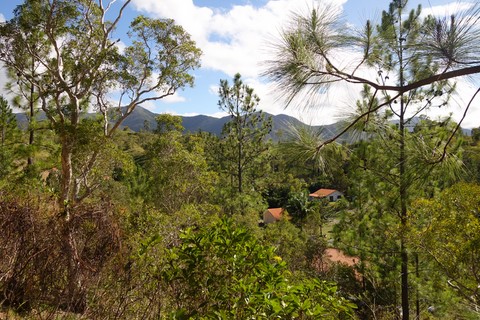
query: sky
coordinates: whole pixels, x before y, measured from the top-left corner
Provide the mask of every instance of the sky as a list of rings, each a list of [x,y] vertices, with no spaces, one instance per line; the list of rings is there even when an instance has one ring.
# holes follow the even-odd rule
[[[227,79],[230,83],[236,73],[240,73],[244,82],[250,86],[260,98],[259,109],[272,114],[287,114],[293,116],[306,123],[318,125],[332,123],[339,120],[346,111],[353,109],[359,90],[344,86],[337,86],[321,95],[314,107],[306,107],[300,99],[295,105],[287,106],[278,96],[273,88],[261,74],[264,69],[264,63],[272,53],[270,44],[279,38],[280,31],[285,27],[294,12],[304,12],[318,2],[325,3],[338,7],[348,24],[359,27],[368,19],[379,21],[381,11],[388,8],[389,0],[200,0],[133,0],[124,17],[124,22],[117,31],[119,36],[125,31],[132,17],[141,14],[156,18],[172,18],[189,32],[203,52],[201,68],[194,71],[196,85],[192,88],[186,88],[163,100],[150,103],[142,106],[153,112],[190,116],[201,114],[219,117],[226,115],[218,107],[218,86],[221,79]],[[458,82],[459,94],[453,97],[452,102],[447,108],[434,108],[426,114],[433,119],[452,113],[454,120],[458,121],[475,89],[480,83],[477,78],[466,82]],[[474,0],[453,1],[449,0],[409,0],[409,7],[414,8],[421,3],[424,14],[444,15],[472,5]],[[480,127],[480,99],[476,99],[463,124],[464,128]],[[23,1],[19,0],[0,0],[0,21],[11,18],[13,9]],[[6,80],[4,74],[0,72],[0,94]]]

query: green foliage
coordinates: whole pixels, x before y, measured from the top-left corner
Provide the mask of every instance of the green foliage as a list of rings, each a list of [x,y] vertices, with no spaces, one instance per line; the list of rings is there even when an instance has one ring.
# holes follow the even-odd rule
[[[239,193],[252,189],[253,181],[252,176],[256,172],[261,172],[264,160],[262,158],[268,147],[264,140],[267,134],[271,132],[272,124],[271,119],[266,117],[264,113],[256,109],[260,100],[252,88],[242,82],[240,74],[236,74],[233,80],[232,86],[225,80],[221,80],[219,92],[220,99],[218,103],[221,110],[227,112],[232,119],[224,125],[222,132],[222,137],[217,146],[218,150],[217,154],[220,158],[219,164],[222,171],[226,173],[229,177],[231,182],[231,188]]]
[[[325,141],[323,132],[321,130],[317,130],[309,126],[304,126],[296,127],[290,124],[287,134],[287,139],[279,144],[280,151],[287,157],[287,162],[295,162],[301,159],[311,164],[313,168],[314,168],[328,174],[332,173],[335,166],[340,163],[339,159],[343,156],[342,152],[344,151],[340,145],[334,143],[327,146],[319,153],[319,148]]]
[[[339,223],[334,226],[333,232],[336,246],[342,249],[349,254],[359,256],[361,261],[369,261],[361,265],[359,271],[364,279],[366,289],[362,301],[373,301],[379,306],[388,308],[395,304],[399,290],[397,282],[400,262],[399,257],[400,247],[398,242],[400,231],[398,224],[397,218],[384,210],[385,203],[377,203],[373,202],[363,202],[360,208],[353,210],[344,210],[339,217]]]
[[[301,271],[305,270],[309,267],[308,264],[306,252],[307,248],[307,243],[306,234],[300,229],[288,221],[287,216],[285,211],[283,220],[274,223],[266,224],[264,232],[264,243],[269,246],[273,246],[275,249],[275,253],[282,257],[283,260],[287,263],[289,270],[296,271],[301,270]]]
[[[472,142],[476,144],[480,141],[480,127],[476,128],[472,128],[471,134],[472,136]]]
[[[181,210],[183,205],[190,204],[200,204],[209,202],[212,196],[214,187],[217,180],[217,175],[208,168],[204,155],[204,142],[202,138],[188,137],[182,137],[181,133],[177,131],[170,131],[160,135],[145,147],[148,151],[145,156],[144,170],[148,178],[148,189],[144,197],[162,211],[171,214]]]
[[[113,38],[115,30],[129,1],[105,4],[101,1],[91,0],[71,0],[46,1],[27,0],[15,10],[13,18],[0,25],[0,60],[19,84],[20,89],[28,87],[40,97],[40,105],[52,127],[60,145],[60,172],[57,196],[58,208],[62,218],[54,224],[60,229],[67,259],[65,293],[66,298],[65,310],[83,312],[86,307],[86,282],[79,267],[82,263],[79,253],[81,243],[75,241],[75,231],[70,225],[82,211],[74,210],[99,190],[100,186],[109,187],[111,177],[119,181],[128,170],[128,156],[121,161],[123,155],[110,140],[124,119],[140,104],[172,95],[180,88],[193,85],[193,77],[189,72],[199,66],[200,51],[183,28],[170,19],[157,20],[141,16],[134,18],[127,33],[132,43],[121,52]],[[119,98],[116,117],[110,119],[112,107],[110,94],[117,90]],[[94,109],[102,116],[97,119],[81,119],[88,109]],[[100,193],[100,198],[106,195]]]
[[[98,195],[99,192],[108,192],[115,196],[115,194],[111,188],[115,182],[120,181],[134,170],[134,165],[132,157],[126,153],[121,151],[118,144],[104,136],[102,130],[102,118],[83,118],[76,128],[75,148],[72,153],[73,172],[74,176],[84,177],[85,181],[76,185],[76,196],[81,199],[94,195]]]
[[[168,264],[161,272],[161,278],[166,284],[165,292],[175,301],[176,309],[172,315],[185,319],[190,317],[199,319],[222,318],[244,319],[248,318],[265,319],[275,318],[324,319],[337,319],[341,314],[346,315],[351,314],[352,305],[335,295],[335,287],[327,283],[311,280],[298,283],[290,282],[285,263],[275,253],[273,247],[262,246],[244,229],[235,227],[230,221],[224,220],[207,229],[197,232],[191,229],[186,230],[181,236],[181,245],[169,251]]]
[[[157,127],[155,131],[155,133],[160,134],[166,133],[173,130],[181,132],[183,131],[182,121],[181,117],[168,114],[164,113],[166,114],[161,114],[156,117]]]
[[[299,194],[304,194],[307,187],[305,180],[311,179],[315,174],[316,170],[304,170],[305,164],[298,157],[296,162],[289,162],[289,154],[285,154],[279,144],[274,144],[269,151],[269,170],[264,172],[264,177],[260,183],[257,183],[262,193],[263,198],[268,202],[268,207],[273,208],[282,207],[287,208],[289,212],[292,216],[296,216],[298,212],[294,206],[290,206],[291,199]]]
[[[6,99],[2,96],[0,96],[0,167],[0,180],[4,179],[9,174],[11,174],[14,167],[14,162],[16,159],[16,152],[17,154],[20,141],[20,132],[17,127],[16,118]]]
[[[293,218],[298,222],[303,220],[305,218],[311,213],[320,211],[321,204],[325,204],[324,202],[318,201],[312,201],[309,197],[307,192],[303,191],[299,192],[291,193],[285,208],[291,213]]]
[[[72,153],[84,146],[85,131],[81,123],[81,115],[92,106],[102,115],[101,124],[93,127],[109,139],[126,117],[133,112],[136,106],[147,101],[161,99],[188,85],[193,85],[193,76],[188,72],[199,66],[200,51],[184,30],[169,19],[157,20],[139,16],[132,21],[128,34],[132,44],[120,52],[111,37],[129,1],[119,7],[92,0],[56,1],[54,6],[47,1],[28,1],[16,9],[14,17],[1,26],[0,59],[22,87],[31,87],[41,100],[40,104],[59,139],[61,146],[61,177],[59,203],[73,205],[87,196],[95,187],[89,184],[89,175],[99,155],[98,149],[94,148],[85,163],[72,163]],[[119,90],[120,99],[116,117],[109,120],[111,107],[108,96],[114,88]],[[114,19],[108,22],[106,16]]]
[[[462,155],[462,160],[465,166],[465,170],[463,178],[465,181],[473,183],[480,183],[480,145],[478,144],[472,146],[472,145],[464,147],[464,151]]]
[[[478,291],[478,280],[480,275],[477,267],[480,263],[480,254],[479,250],[480,236],[480,186],[476,184],[458,184],[443,191],[434,199],[417,201],[412,209],[412,215],[414,219],[412,225],[412,239],[420,252],[423,252],[429,258],[445,277],[443,286],[449,285],[458,296],[465,300],[469,310],[478,310],[480,298]]]
[[[395,281],[398,277],[399,268],[401,264],[401,238],[406,236],[407,227],[410,223],[411,215],[405,215],[405,224],[401,224],[402,219],[400,197],[400,171],[398,164],[399,146],[394,143],[400,138],[396,127],[383,126],[383,130],[370,136],[365,140],[361,140],[352,146],[351,162],[349,166],[350,180],[356,182],[350,186],[349,194],[353,199],[353,208],[343,211],[339,220],[339,224],[334,227],[336,245],[348,252],[369,263],[362,266],[361,272],[364,276],[367,291],[363,295],[362,299],[371,303],[375,300],[379,312],[392,307],[396,302],[400,290]],[[427,118],[420,118],[419,122],[410,130],[403,133],[404,148],[406,155],[403,182],[408,188],[408,192],[405,196],[405,202],[409,207],[411,202],[423,196],[431,197],[456,180],[461,165],[457,156],[461,145],[461,137],[455,136],[451,142],[445,160],[440,163],[430,163],[431,159],[438,157],[439,152],[443,154],[449,130],[455,125],[447,119],[441,122],[432,121]],[[376,119],[371,115],[372,123],[381,122],[382,116]],[[407,268],[413,271],[414,266],[411,262]],[[371,134],[368,126],[365,133]]]
[[[139,79],[146,79],[152,75],[154,71],[159,73],[158,78],[154,80],[149,80],[148,84],[153,84],[153,89],[158,90],[164,90],[167,86],[167,93],[162,96],[174,94],[176,89],[193,85],[194,77],[188,72],[192,69],[199,67],[199,59],[201,54],[201,50],[197,48],[195,43],[181,26],[175,24],[175,21],[171,19],[153,19],[143,16],[138,16],[132,22],[130,26],[131,30],[128,34],[132,40],[132,45],[127,48],[125,52],[126,62],[124,66],[129,73],[125,79],[128,88],[130,83],[136,85]],[[150,48],[155,48],[154,56],[151,53]],[[132,86],[129,90],[133,90]]]
[[[356,296],[360,317],[386,319],[397,317],[399,298],[407,283],[410,294],[409,302],[419,301],[421,318],[478,318],[479,213],[478,186],[461,184],[445,190],[458,179],[461,155],[465,162],[469,181],[478,181],[477,130],[470,146],[465,147],[457,125],[448,118],[434,121],[420,115],[418,124],[406,116],[407,107],[415,115],[435,104],[445,105],[455,87],[441,70],[465,74],[478,67],[460,68],[472,56],[468,50],[456,50],[452,45],[475,47],[476,36],[460,41],[459,20],[442,21],[421,15],[419,8],[405,15],[405,1],[394,1],[377,26],[367,22],[365,37],[356,38],[337,28],[339,20],[325,10],[314,9],[309,17],[296,16],[298,30],[286,31],[280,64],[270,75],[287,89],[313,92],[341,79],[363,84],[363,95],[344,128],[353,131],[354,143],[349,149],[324,139],[321,132],[292,127],[291,138],[276,148],[264,140],[271,129],[271,120],[258,110],[259,98],[237,73],[231,84],[221,79],[218,106],[232,116],[219,139],[205,134],[183,135],[179,117],[159,115],[156,132],[114,132],[138,104],[170,95],[194,82],[190,71],[199,65],[200,51],[182,28],[169,19],[135,18],[130,27],[131,46],[120,52],[110,37],[118,21],[107,22],[104,16],[117,17],[102,10],[100,1],[87,0],[27,1],[15,10],[15,17],[0,26],[0,58],[21,94],[33,88],[33,95],[22,95],[44,109],[49,123],[31,121],[29,129],[36,129],[34,146],[20,148],[23,137],[16,127],[15,117],[5,100],[0,98],[0,227],[0,257],[0,279],[1,307],[17,310],[38,310],[40,318],[63,316],[58,310],[75,311],[87,318],[302,319],[353,319],[353,305],[340,296]],[[355,70],[340,69],[328,55],[351,45],[365,54],[362,63],[379,69],[377,79],[362,79]],[[326,247],[332,245],[323,228],[326,222],[335,223],[333,244],[362,259],[356,270],[339,264],[325,270],[319,263]],[[333,205],[308,200],[307,186],[347,188],[353,202]],[[259,228],[260,213],[268,207],[285,207],[292,218]],[[111,109],[107,97],[113,88],[120,90],[120,108]],[[25,175],[11,175],[18,171],[33,154],[36,160]],[[97,118],[85,114],[92,107],[100,113]],[[431,46],[430,52],[423,46],[423,40]],[[396,115],[398,126],[389,122]],[[465,34],[476,27],[462,28]],[[437,309],[429,315],[428,306]]]

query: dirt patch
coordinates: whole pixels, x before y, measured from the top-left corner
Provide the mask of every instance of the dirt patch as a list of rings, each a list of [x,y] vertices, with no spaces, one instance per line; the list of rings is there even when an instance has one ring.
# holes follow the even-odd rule
[[[338,249],[334,248],[327,248],[324,253],[324,259],[329,261],[324,261],[325,263],[332,262],[336,262],[340,263],[345,264],[351,267],[355,266],[360,260],[359,257],[351,256],[346,255],[344,252]]]

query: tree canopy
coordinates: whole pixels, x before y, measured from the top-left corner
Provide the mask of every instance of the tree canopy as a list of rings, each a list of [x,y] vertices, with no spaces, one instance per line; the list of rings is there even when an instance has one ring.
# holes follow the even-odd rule
[[[447,18],[421,15],[421,6],[408,11],[408,0],[395,0],[382,12],[380,21],[376,24],[368,20],[362,30],[355,33],[343,23],[338,11],[332,7],[319,5],[304,15],[298,14],[293,17],[289,26],[284,29],[278,42],[274,47],[274,58],[267,62],[265,76],[275,83],[277,91],[286,98],[287,104],[292,104],[297,97],[308,96],[311,100],[299,99],[304,105],[314,107],[315,97],[337,83],[356,85],[363,93],[362,101],[358,103],[355,113],[345,121],[345,128],[332,139],[321,141],[312,150],[321,154],[327,145],[349,130],[368,131],[379,137],[389,149],[390,158],[381,165],[386,169],[382,177],[382,183],[387,182],[389,190],[385,209],[392,215],[398,217],[398,250],[400,260],[402,319],[407,320],[410,316],[409,252],[406,241],[406,232],[409,222],[408,209],[415,194],[413,186],[433,170],[434,165],[441,163],[455,164],[453,142],[462,121],[480,89],[476,91],[465,108],[465,114],[458,124],[448,127],[448,133],[440,140],[428,142],[424,134],[413,140],[407,127],[412,126],[413,118],[432,107],[435,100],[441,107],[447,105],[449,97],[455,90],[454,80],[480,73],[480,61],[475,53],[480,47],[479,34],[480,5],[474,4],[466,11],[454,14]],[[393,118],[398,122],[395,130],[383,120]],[[348,55],[354,59],[347,63],[338,57]]]

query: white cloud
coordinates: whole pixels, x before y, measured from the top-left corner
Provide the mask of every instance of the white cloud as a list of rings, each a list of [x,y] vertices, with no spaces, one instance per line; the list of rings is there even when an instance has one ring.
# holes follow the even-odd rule
[[[11,92],[6,90],[6,86],[7,84],[10,80],[7,75],[7,72],[2,62],[0,62],[0,95],[1,95],[6,99],[10,101],[10,106],[12,106],[11,100],[12,101],[14,97],[14,94]],[[13,111],[16,112],[21,112],[21,110],[15,107],[13,107]]]
[[[189,32],[203,52],[202,67],[216,71],[220,71],[232,78],[237,71],[242,75],[244,82],[250,85],[261,98],[260,108],[265,111],[274,114],[286,113],[299,118],[313,119],[311,115],[305,116],[306,111],[298,108],[284,108],[285,104],[274,96],[270,87],[259,79],[262,68],[262,63],[268,59],[269,49],[268,39],[276,36],[289,20],[293,12],[301,12],[318,4],[324,5],[328,3],[340,8],[347,0],[335,0],[323,1],[307,0],[303,1],[293,0],[270,0],[264,6],[256,7],[249,5],[235,5],[227,10],[213,10],[209,8],[196,6],[191,0],[133,0],[137,10],[145,11],[154,16],[172,18]],[[212,84],[209,88],[209,94],[218,95],[218,84]],[[321,109],[332,108],[325,100]],[[324,116],[320,121],[326,121]]]
[[[7,21],[6,20],[3,14],[1,12],[0,15],[0,23],[3,22]]]
[[[454,2],[444,5],[440,5],[422,8],[422,16],[432,15],[435,16],[450,16],[450,15],[465,11],[473,7],[475,3],[469,2]]]
[[[268,39],[276,38],[291,16],[292,12],[302,12],[318,3],[328,3],[341,8],[347,0],[284,0],[250,1],[251,4],[264,3],[262,6],[238,5],[223,9],[215,9],[198,6],[191,0],[133,0],[135,8],[156,17],[173,18],[188,31],[203,51],[202,67],[216,71],[220,71],[227,75],[226,79],[231,79],[235,73],[240,72],[245,83],[249,84],[261,98],[260,109],[272,114],[288,114],[310,124],[325,124],[338,120],[339,115],[353,109],[360,88],[342,85],[332,86],[328,92],[319,95],[314,101],[314,108],[306,108],[305,99],[299,99],[285,110],[285,102],[277,98],[271,85],[265,83],[259,76],[262,69],[261,63],[267,59],[269,48]],[[470,86],[458,83],[460,94],[454,98],[450,110],[454,115],[455,120],[459,120],[463,112],[461,106],[465,107],[475,90]],[[474,3],[463,1],[441,6],[424,6],[422,14],[445,15],[469,9]],[[477,108],[469,113],[464,123],[466,127],[479,126],[480,110]],[[351,53],[342,53],[335,55],[337,62],[347,66],[350,61],[355,60]],[[177,93],[162,100],[165,103],[185,102],[187,98]],[[156,113],[161,107],[153,101],[142,106]],[[209,93],[214,96],[218,96],[218,83],[209,86]],[[446,112],[437,108],[430,111],[429,114],[432,118],[438,114],[446,115]],[[0,69],[0,93],[5,79]],[[225,117],[225,113],[219,112],[210,116]],[[117,44],[121,51],[126,46],[122,41]],[[5,17],[0,13],[0,22]],[[370,78],[375,78],[375,74],[369,74]],[[477,99],[473,106],[480,104]],[[460,97],[468,97],[464,102]]]
[[[461,79],[457,81],[456,89],[457,87],[457,93],[451,96],[448,106],[439,107],[435,106],[426,112],[429,117],[433,119],[444,117],[452,113],[452,117],[455,122],[459,122],[463,116],[468,105],[478,89],[478,85],[476,85],[471,82],[464,79]],[[480,125],[479,121],[480,117],[480,108],[477,107],[480,103],[480,95],[477,95],[471,103],[470,109],[468,111],[465,118],[462,123],[462,127],[469,128],[477,127]]]
[[[127,46],[124,42],[119,40],[119,41],[116,42],[115,45],[118,49],[121,54],[123,54]]]
[[[133,3],[138,10],[145,11],[155,16],[173,18],[189,32],[199,47],[203,50],[202,67],[222,72],[231,77],[238,72],[247,77],[258,77],[260,72],[260,65],[266,58],[266,39],[270,36],[275,35],[290,16],[292,11],[297,11],[303,8],[312,7],[315,0],[300,1],[296,0],[270,0],[263,6],[258,8],[251,5],[236,5],[228,10],[221,11],[197,6],[190,0],[134,0]],[[326,2],[340,6],[347,0],[330,0]]]
[[[159,107],[155,104],[156,103],[152,101],[149,101],[142,103],[141,107],[146,109],[150,111],[156,113],[157,111],[155,110]]]
[[[274,115],[283,114],[292,116],[310,125],[325,125],[339,120],[346,111],[351,111],[352,106],[359,96],[358,88],[353,87],[344,83],[341,83],[331,86],[329,90],[321,94],[317,95],[307,102],[307,97],[300,95],[286,108],[286,102],[279,96],[275,94],[276,91],[272,84],[266,84],[256,79],[249,79],[244,81],[254,89],[256,94],[260,97],[259,109]]]
[[[5,86],[7,82],[7,73],[5,67],[4,69],[4,65],[1,61],[0,64],[0,93],[5,93],[4,90]]]
[[[156,0],[134,0],[133,3],[138,10],[147,12],[158,17],[167,18],[171,18],[184,27],[192,36],[197,41],[208,38],[209,29],[208,25],[211,20],[214,13],[212,9],[205,7],[199,7],[195,6],[192,0],[164,0],[160,1]]]
[[[218,96],[219,88],[221,88],[217,85],[210,85],[209,90],[209,92],[211,95]]]
[[[182,96],[176,92],[172,95],[167,96],[160,100],[163,102],[169,104],[183,102],[187,101],[186,100],[186,98]]]

